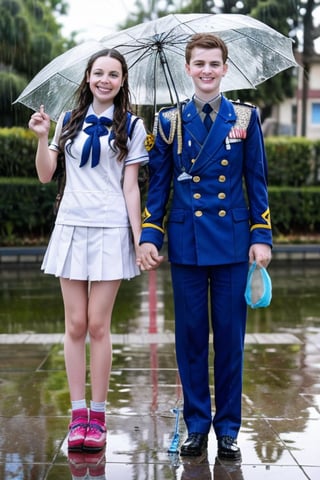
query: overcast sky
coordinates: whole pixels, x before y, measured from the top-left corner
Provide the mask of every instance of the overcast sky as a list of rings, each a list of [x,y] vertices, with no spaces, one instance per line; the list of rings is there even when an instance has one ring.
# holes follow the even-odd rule
[[[98,40],[102,37],[118,30],[117,25],[124,22],[128,18],[129,14],[135,11],[135,0],[90,0],[86,1],[78,0],[68,0],[69,8],[69,12],[67,16],[60,17],[59,20],[63,25],[63,34],[69,36],[73,30],[79,32],[76,38],[77,41],[92,39]],[[316,23],[320,24],[320,6],[316,10]],[[320,37],[316,42],[316,51],[320,52]],[[144,0],[147,5],[149,0]]]
[[[135,11],[135,0],[91,0],[87,1],[77,0],[68,0],[69,8],[69,12],[67,16],[60,17],[59,20],[63,25],[62,33],[68,37],[72,31],[80,31],[76,38],[78,40],[98,39],[117,30],[117,24],[122,23],[126,20],[130,12]]]

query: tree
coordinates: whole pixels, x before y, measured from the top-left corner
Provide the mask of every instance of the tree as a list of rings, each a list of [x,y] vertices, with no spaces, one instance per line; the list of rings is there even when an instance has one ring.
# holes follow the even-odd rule
[[[302,17],[303,31],[303,37],[302,60],[304,70],[302,90],[302,110],[301,133],[302,137],[306,135],[306,129],[307,117],[306,113],[307,109],[307,102],[309,87],[309,80],[310,64],[315,53],[314,48],[314,40],[320,36],[320,26],[315,27],[313,20],[313,12],[318,4],[320,3],[320,0],[305,0],[304,2],[300,2],[301,6],[300,12]]]
[[[131,13],[125,22],[119,25],[119,29],[125,29],[147,21],[156,19],[166,15],[170,13],[177,12],[176,0],[167,0],[163,1],[149,0],[136,0],[135,5],[135,11]]]
[[[302,49],[299,33],[304,32],[304,44],[308,49],[308,59],[313,53],[313,42],[320,34],[320,27],[315,27],[312,21],[312,11],[320,4],[320,0],[273,0],[226,0],[222,1],[214,0],[169,0],[165,9],[162,2],[155,2],[155,0],[136,0],[136,11],[121,28],[126,28],[141,22],[165,15],[171,12],[191,13],[239,13],[252,16],[267,24],[284,35],[292,37],[294,50]],[[286,98],[293,96],[296,90],[296,75],[294,69],[289,69],[258,86],[256,90],[245,90],[228,92],[228,98],[240,98],[258,105],[262,113],[262,118],[269,115],[273,105],[281,102]],[[304,62],[305,69],[308,63]]]
[[[7,126],[25,124],[27,112],[25,108],[19,105],[12,105],[12,103],[35,74],[54,57],[62,53],[65,49],[70,47],[74,43],[63,38],[60,33],[61,27],[57,21],[54,12],[64,15],[67,11],[67,3],[63,0],[0,0],[0,107],[1,111],[0,126]]]
[[[283,0],[281,3],[276,0],[246,0],[239,9],[239,13],[249,14],[254,17],[264,22],[276,30],[292,38],[294,42],[293,48],[296,52],[300,51],[304,70],[303,81],[302,104],[302,135],[306,135],[306,106],[309,87],[309,77],[310,63],[315,54],[314,45],[314,40],[320,36],[320,27],[315,25],[313,18],[313,13],[316,8],[320,4],[320,0]],[[297,85],[297,79],[294,71],[289,69],[262,84],[256,91],[242,91],[241,95],[246,97],[250,101],[259,105],[262,111],[262,119],[269,115],[273,104],[279,103],[285,99],[294,95]]]
[[[277,0],[246,0],[241,3],[228,1],[229,4],[236,4],[231,6],[233,12],[249,15],[261,21],[283,34],[288,36],[291,29],[288,19],[295,25],[297,22],[297,13],[296,2],[292,0],[283,0],[280,2]],[[244,90],[237,92],[232,92],[229,96],[235,99],[239,98],[242,100],[250,102],[259,106],[262,120],[270,115],[273,105],[278,104],[286,98],[293,96],[296,90],[296,75],[292,68],[281,73],[261,84],[256,89]],[[293,48],[296,48],[296,43]]]

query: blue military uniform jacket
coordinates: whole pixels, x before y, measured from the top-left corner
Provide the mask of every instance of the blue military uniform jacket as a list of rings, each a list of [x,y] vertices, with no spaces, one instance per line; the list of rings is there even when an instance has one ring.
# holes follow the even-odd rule
[[[187,103],[182,111],[182,139],[179,135],[177,108],[162,109],[159,113],[157,134],[154,146],[149,153],[150,188],[142,226],[141,243],[151,242],[161,249],[166,229],[168,234],[168,249],[169,261],[180,264],[197,265],[216,265],[247,261],[249,246],[254,243],[263,243],[272,245],[272,235],[267,190],[267,167],[263,139],[258,114],[255,107],[230,101],[222,97],[219,112],[213,125],[208,133],[192,100]]]

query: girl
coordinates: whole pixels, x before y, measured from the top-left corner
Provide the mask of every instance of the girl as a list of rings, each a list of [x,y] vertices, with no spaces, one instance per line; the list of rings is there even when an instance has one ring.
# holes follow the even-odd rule
[[[106,441],[105,409],[112,361],[110,326],[113,307],[122,279],[131,279],[140,273],[135,260],[138,251],[141,226],[140,193],[138,183],[138,171],[140,164],[148,162],[148,155],[144,144],[146,133],[142,120],[132,115],[130,111],[130,97],[128,85],[128,69],[124,58],[116,49],[105,49],[93,55],[88,62],[83,79],[76,94],[77,105],[71,113],[71,119],[64,125],[64,112],[59,118],[52,143],[48,146],[50,119],[43,107],[31,116],[29,127],[39,137],[35,163],[39,180],[43,183],[50,182],[56,169],[59,150],[65,153],[66,185],[50,241],[41,267],[45,273],[52,274],[60,278],[65,314],[65,340],[64,345],[65,361],[72,407],[72,418],[69,426],[68,445],[69,450],[99,451],[104,448]],[[88,333],[90,340],[90,372],[92,396],[89,415],[85,398],[86,356],[86,338]]]

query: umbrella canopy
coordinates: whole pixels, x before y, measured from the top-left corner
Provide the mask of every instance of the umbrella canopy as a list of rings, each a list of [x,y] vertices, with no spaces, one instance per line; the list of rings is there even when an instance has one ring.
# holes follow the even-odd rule
[[[105,45],[97,41],[88,41],[70,49],[54,59],[39,72],[31,81],[15,101],[14,103],[18,102],[36,111],[42,103],[45,105],[45,110],[50,116],[52,120],[57,121],[61,112],[72,109],[74,100],[74,94],[81,82],[87,65],[88,60],[94,53],[105,48]]]
[[[291,39],[281,34],[265,24],[253,18],[239,14],[172,14],[155,20],[135,26],[118,33],[104,37],[101,41],[117,49],[125,55],[129,70],[130,87],[135,97],[135,104],[153,104],[155,94],[157,104],[172,103],[189,97],[193,91],[192,81],[185,73],[185,47],[193,33],[208,32],[214,33],[224,40],[228,47],[228,74],[222,79],[221,88],[223,92],[234,90],[253,88],[282,71],[290,67],[297,66],[292,49],[293,43]]]
[[[82,78],[87,61],[93,52],[108,47],[116,48],[125,56],[129,70],[129,82],[133,103],[139,105],[159,105],[176,103],[191,96],[193,91],[192,81],[185,73],[185,47],[193,33],[210,32],[222,38],[228,46],[228,73],[223,79],[221,86],[223,92],[234,90],[253,88],[282,71],[297,65],[293,55],[291,40],[260,21],[240,14],[171,14],[164,17],[138,25],[104,37],[98,42],[86,42],[70,50],[56,58],[51,63],[38,73],[16,100],[33,109],[38,109],[40,104],[44,103],[47,111],[53,119],[57,119],[61,111],[72,107],[72,94],[76,89]]]

